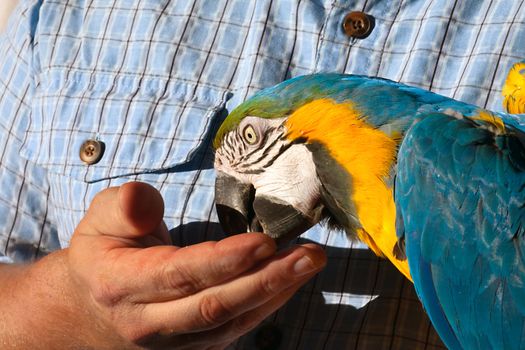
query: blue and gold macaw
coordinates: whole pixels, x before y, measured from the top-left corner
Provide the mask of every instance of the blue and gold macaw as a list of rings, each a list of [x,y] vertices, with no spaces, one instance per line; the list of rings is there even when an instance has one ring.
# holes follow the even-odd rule
[[[325,220],[365,243],[378,255],[388,258],[412,282],[436,329],[450,349],[525,349],[525,122],[515,115],[492,112],[420,89],[383,79],[337,74],[319,74],[295,78],[260,92],[231,112],[217,133],[215,141],[216,205],[221,224],[228,233],[262,231],[278,240],[287,240],[300,234],[320,221]],[[515,77],[507,80],[505,104],[523,112],[518,91],[510,86],[524,72],[517,68]]]

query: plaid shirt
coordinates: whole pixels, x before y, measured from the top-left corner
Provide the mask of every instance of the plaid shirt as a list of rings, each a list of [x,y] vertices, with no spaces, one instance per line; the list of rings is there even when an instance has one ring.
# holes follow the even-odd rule
[[[0,262],[28,261],[65,246],[96,192],[132,180],[146,181],[160,190],[166,201],[166,222],[179,246],[223,237],[214,212],[214,177],[211,139],[224,114],[258,90],[294,76],[323,71],[379,76],[421,87],[493,110],[501,110],[501,88],[511,63],[525,58],[525,1],[337,0],[211,0],[207,1],[127,0],[26,0],[16,10],[0,43],[0,227]],[[275,348],[271,341],[281,338],[279,349],[435,349],[443,347],[423,311],[411,285],[386,261],[377,258],[360,244],[348,242],[343,234],[316,227],[301,237],[299,242],[314,241],[324,246],[329,258],[327,268],[296,294],[291,301],[258,328],[231,346],[235,349]],[[341,29],[342,19],[350,11],[363,11],[375,18],[375,27],[367,39],[349,39]],[[103,141],[106,150],[99,163],[87,167],[78,156],[81,145],[87,138]]]

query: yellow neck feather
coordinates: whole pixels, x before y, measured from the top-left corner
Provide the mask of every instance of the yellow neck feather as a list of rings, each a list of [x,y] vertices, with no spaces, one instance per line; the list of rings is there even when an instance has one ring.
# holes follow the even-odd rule
[[[323,144],[334,159],[346,169],[351,179],[351,199],[354,204],[362,228],[357,230],[357,235],[377,254],[387,257],[406,276],[411,280],[406,260],[402,261],[395,258],[393,253],[397,240],[395,229],[396,212],[391,188],[385,184],[384,180],[388,178],[396,158],[397,142],[381,131],[372,127],[365,122],[362,115],[350,103],[338,104],[331,100],[321,99],[309,103],[303,106],[290,115],[286,123],[290,139],[304,138],[309,142],[318,142]]]
[[[507,76],[502,92],[502,94],[504,97],[503,105],[508,113],[518,114],[525,113],[525,62],[519,62],[514,65],[510,70]]]

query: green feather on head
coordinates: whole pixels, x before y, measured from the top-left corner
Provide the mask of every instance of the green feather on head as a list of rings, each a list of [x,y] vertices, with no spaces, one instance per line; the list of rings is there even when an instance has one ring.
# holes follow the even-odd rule
[[[330,95],[333,91],[331,82],[340,79],[341,74],[324,74],[322,75],[316,75],[302,76],[291,79],[272,87],[260,91],[243,103],[234,109],[227,117],[219,129],[215,137],[213,145],[216,150],[219,147],[222,140],[225,135],[236,127],[245,116],[255,116],[265,118],[279,118],[289,114],[301,106],[316,99]]]

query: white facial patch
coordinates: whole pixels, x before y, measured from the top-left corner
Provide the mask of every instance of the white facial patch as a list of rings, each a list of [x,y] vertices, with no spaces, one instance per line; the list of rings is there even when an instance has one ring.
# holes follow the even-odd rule
[[[270,197],[275,197],[285,201],[293,206],[304,214],[310,216],[315,207],[317,207],[320,199],[321,188],[321,184],[317,176],[316,171],[311,152],[303,144],[296,144],[291,146],[276,159],[270,167],[266,168],[263,173],[250,176],[251,182],[255,188],[258,195],[262,195]],[[317,216],[321,213],[313,213]]]
[[[285,136],[287,131],[283,125],[285,118],[268,119],[255,117],[245,117],[236,129],[225,136],[223,143],[216,153],[215,164],[216,169],[237,179],[241,182],[253,185],[257,196],[273,197],[288,203],[314,222],[318,221],[321,215],[322,206],[319,205],[321,190],[321,184],[317,176],[312,154],[303,143],[293,144]],[[249,126],[249,133],[254,133],[247,141],[246,130]]]

